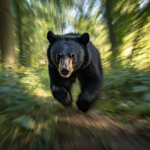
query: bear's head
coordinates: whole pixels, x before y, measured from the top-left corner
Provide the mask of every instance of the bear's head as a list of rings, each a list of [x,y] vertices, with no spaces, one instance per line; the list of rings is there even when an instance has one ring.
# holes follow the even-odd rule
[[[85,67],[89,62],[90,58],[89,51],[87,45],[87,44],[89,41],[89,34],[87,33],[81,34],[83,35],[77,34],[60,35],[56,35],[51,31],[50,30],[47,34],[47,39],[49,40],[50,44],[50,45],[48,49],[48,59],[51,66],[57,69],[60,75],[64,78],[69,78],[71,74],[77,70]]]

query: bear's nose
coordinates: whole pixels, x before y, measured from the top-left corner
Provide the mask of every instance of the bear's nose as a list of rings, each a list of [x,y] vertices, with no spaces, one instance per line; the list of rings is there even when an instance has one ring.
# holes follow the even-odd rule
[[[67,75],[69,71],[67,68],[63,68],[61,71],[61,72],[63,75]]]

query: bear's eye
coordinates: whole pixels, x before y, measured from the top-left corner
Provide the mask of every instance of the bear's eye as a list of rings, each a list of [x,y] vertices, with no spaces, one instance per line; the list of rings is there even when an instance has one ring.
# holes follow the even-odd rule
[[[70,53],[70,56],[73,60],[75,63],[76,59],[76,54],[72,53],[71,55]]]
[[[56,60],[59,61],[60,57],[63,55],[61,54],[57,54],[56,56]]]

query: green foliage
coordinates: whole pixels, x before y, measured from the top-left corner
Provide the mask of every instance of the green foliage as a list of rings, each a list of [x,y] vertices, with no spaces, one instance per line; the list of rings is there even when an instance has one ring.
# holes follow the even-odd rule
[[[133,113],[140,116],[148,116],[150,115],[149,111],[150,103],[149,104],[150,98],[150,72],[148,71],[140,70],[136,68],[135,67],[135,66],[128,65],[128,63],[124,64],[124,60],[118,60],[118,62],[104,72],[104,84],[103,91],[101,99],[102,99],[98,104],[99,107],[103,110],[110,113],[115,114],[120,113],[118,114],[129,113]]]
[[[20,117],[15,119],[14,122],[18,122],[16,123],[20,124],[27,129],[31,130],[34,129],[34,125],[35,127],[33,119],[29,116],[22,116]]]
[[[149,84],[150,80],[150,72],[144,72],[143,70],[139,70],[134,67],[135,66],[129,66],[127,63],[126,65],[120,66],[121,65],[115,66],[117,65],[112,66],[112,68],[108,69],[107,70],[105,74],[104,87],[104,91],[108,92],[107,91],[109,88],[109,97],[110,95],[112,99],[114,97],[120,96],[123,98],[124,96],[129,97],[137,98],[141,100],[142,100],[142,96],[145,94],[149,94],[150,88]],[[120,64],[124,62],[119,60],[116,64]],[[148,95],[144,96],[147,97],[148,97]]]
[[[146,117],[150,117],[150,108],[149,110],[150,106],[150,103],[143,103],[143,104],[136,106],[133,111],[134,111],[135,114],[139,116]]]
[[[29,142],[33,142],[34,139],[31,137],[34,136],[36,140],[37,139],[43,139],[50,142],[52,134],[51,130],[54,128],[54,124],[57,124],[57,119],[56,121],[52,115],[52,112],[54,110],[49,108],[52,106],[52,102],[53,101],[49,102],[49,97],[47,101],[45,98],[43,103],[43,97],[37,95],[37,93],[42,91],[39,90],[43,88],[46,89],[45,85],[42,83],[40,77],[36,74],[34,70],[29,68],[22,68],[16,73],[14,73],[10,70],[2,68],[0,74],[0,128],[0,139],[3,139],[1,144],[7,145],[5,144],[9,141],[13,141],[14,142],[18,140],[18,138],[22,139],[26,138],[26,135],[33,135],[26,141]]]
[[[46,129],[42,129],[41,134],[42,138],[46,141],[50,141],[50,131]]]

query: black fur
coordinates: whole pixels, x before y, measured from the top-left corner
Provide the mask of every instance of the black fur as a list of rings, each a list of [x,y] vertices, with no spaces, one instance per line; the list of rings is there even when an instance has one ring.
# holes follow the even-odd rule
[[[94,102],[95,102],[99,95],[102,89],[102,67],[99,52],[89,40],[89,34],[85,33],[81,35],[80,34],[72,33],[64,35],[54,35],[50,30],[47,35],[47,37],[50,43],[50,45],[47,51],[48,60],[49,62],[48,69],[49,67],[49,74],[51,83],[50,86],[54,97],[65,106],[70,106],[72,102],[72,97],[70,92],[72,84],[75,80],[77,78],[78,78],[81,86],[81,91],[82,91],[78,98],[77,103],[78,108],[84,112],[86,112]],[[56,55],[61,52],[65,58],[66,57],[70,54],[68,53],[73,53],[77,55],[77,59],[75,63],[73,64],[73,68],[74,70],[69,78],[62,78],[59,73],[58,70],[59,63],[56,59]]]

